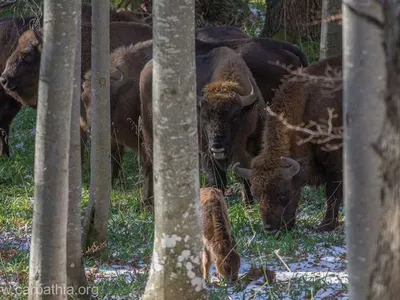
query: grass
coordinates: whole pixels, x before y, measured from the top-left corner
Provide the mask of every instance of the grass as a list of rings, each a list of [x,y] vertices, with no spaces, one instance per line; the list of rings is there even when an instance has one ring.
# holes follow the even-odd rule
[[[140,209],[139,200],[140,183],[137,173],[138,165],[132,153],[128,153],[124,159],[125,176],[112,191],[111,212],[109,223],[109,247],[99,259],[87,258],[85,263],[89,280],[98,290],[100,300],[112,295],[134,299],[139,298],[145,288],[148,268],[151,261],[153,230],[154,221],[152,215]],[[29,249],[19,248],[18,241],[24,241],[30,232],[32,213],[34,145],[35,111],[29,108],[24,108],[12,124],[11,137],[12,160],[2,159],[0,163],[0,249],[0,284],[10,285],[16,281],[20,287],[27,287],[28,281]],[[304,188],[302,194],[302,198],[297,225],[295,229],[278,237],[264,235],[259,215],[258,205],[246,209],[240,201],[237,194],[227,197],[230,218],[235,236],[238,243],[238,250],[247,265],[265,265],[276,270],[286,270],[275,253],[277,249],[287,264],[298,262],[310,254],[317,256],[319,251],[335,246],[344,246],[344,235],[343,230],[327,234],[317,234],[314,229],[322,217],[324,205],[323,189]],[[289,296],[293,299],[307,299],[320,290],[330,285],[325,278],[311,278],[299,276],[295,279],[258,287],[258,291],[251,289],[240,291],[240,287],[232,288],[214,286],[210,288],[210,299],[225,299],[230,295],[235,295],[236,299],[246,299],[255,293],[261,299],[275,299]],[[129,266],[133,270],[130,275],[114,274],[110,279],[106,268],[118,269],[115,265]],[[83,205],[87,204],[89,176],[86,168],[83,187]],[[1,242],[6,233],[14,238],[12,243]],[[231,174],[230,183],[233,190],[237,190],[237,184]],[[11,299],[20,299],[14,295]],[[345,283],[341,289],[346,290]]]
[[[258,205],[248,208],[244,207],[236,194],[226,198],[233,231],[238,243],[238,250],[242,257],[243,271],[247,271],[246,266],[267,266],[282,274],[286,271],[285,263],[297,277],[289,279],[279,278],[278,283],[270,284],[254,281],[251,289],[238,285],[230,288],[214,286],[210,287],[210,299],[227,299],[228,295],[234,299],[281,299],[287,297],[291,299],[313,299],[319,291],[333,286],[328,276],[312,277],[296,273],[296,264],[312,264],[323,267],[327,254],[323,252],[345,245],[343,230],[322,234],[316,233],[315,227],[322,218],[324,210],[324,197],[322,188],[317,190],[307,187],[303,189],[296,229],[275,237],[265,235],[262,229]],[[139,197],[140,179],[138,175],[138,164],[133,154],[129,152],[124,158],[124,176],[113,189],[112,194],[109,224],[109,247],[97,260],[86,256],[85,265],[89,281],[97,288],[99,299],[112,299],[107,297],[118,296],[122,299],[139,299],[145,289],[148,269],[151,261],[154,219],[150,213],[140,210]],[[31,229],[32,209],[32,199],[34,195],[33,170],[34,161],[35,111],[29,108],[23,108],[12,125],[10,138],[11,142],[12,159],[0,158],[0,289],[15,284],[26,289],[28,282],[29,250],[24,247]],[[298,44],[313,63],[318,59],[319,45],[311,41],[299,41]],[[256,35],[262,25],[262,14],[248,20],[243,26],[250,35]],[[83,207],[87,205],[89,179],[88,160],[83,175]],[[265,1],[261,0],[253,0],[251,5],[263,13]],[[8,294],[0,299],[23,299],[27,297]],[[331,255],[338,261],[345,261],[345,254],[335,253]],[[237,192],[237,185],[231,173],[229,185]],[[347,286],[344,282],[335,290],[346,292]],[[129,267],[130,273],[124,274],[118,266]],[[111,277],[110,270],[114,271]]]

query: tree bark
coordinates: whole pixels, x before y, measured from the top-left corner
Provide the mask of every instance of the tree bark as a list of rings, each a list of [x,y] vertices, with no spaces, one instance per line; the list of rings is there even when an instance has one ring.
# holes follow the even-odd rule
[[[89,204],[86,213],[84,224],[84,241],[88,247],[94,243],[98,246],[103,245],[107,240],[107,229],[109,213],[111,188],[111,163],[110,153],[111,149],[110,134],[110,99],[109,62],[110,52],[109,25],[110,13],[108,0],[98,0],[92,3],[92,50],[91,63],[92,67],[91,90],[92,107],[91,112],[91,172],[90,195]]]
[[[335,21],[331,20],[334,16],[340,15],[341,10],[342,0],[323,0],[322,5],[321,35],[320,50],[320,60],[333,56],[338,55],[342,53],[342,25]]]
[[[390,0],[386,2],[384,11],[385,19],[385,43],[387,78],[387,87],[385,100],[386,108],[385,123],[380,138],[380,152],[382,156],[382,167],[381,165],[382,176],[384,180],[381,195],[382,212],[380,221],[378,247],[374,262],[374,266],[370,281],[370,291],[368,299],[378,299],[382,300],[399,298],[400,292],[400,237],[399,233],[400,223],[400,184],[399,180],[400,168],[400,50],[400,4],[398,1]]]
[[[384,55],[382,43],[382,30],[373,20],[382,20],[382,9],[376,0],[369,0],[362,3],[356,0],[348,0],[343,4],[344,70],[344,83],[343,122],[345,131],[344,138],[344,159],[343,163],[344,177],[344,199],[345,203],[347,248],[349,283],[349,299],[366,299],[369,287],[369,276],[376,248],[380,210],[379,202],[382,183],[379,173],[379,167],[380,159],[373,147],[382,129],[384,112],[383,102],[380,100],[383,96],[385,85]]]
[[[76,295],[79,290],[78,298],[85,299],[89,298],[89,291],[83,265],[82,244],[81,217],[81,145],[79,120],[80,122],[81,81],[81,14],[76,14],[75,25],[77,29],[77,36],[75,52],[75,64],[74,77],[73,96],[71,114],[70,148],[69,157],[69,191],[68,214],[67,243],[67,276],[68,286],[72,287]],[[76,11],[81,11],[81,0],[75,0]]]
[[[322,5],[322,0],[266,0],[266,14],[264,26],[261,36],[272,38],[276,38],[292,42],[296,42],[300,38],[309,39],[315,41],[319,41],[321,32],[320,16]]]
[[[153,7],[153,30],[154,34],[153,59],[153,140],[155,233],[152,263],[143,300],[183,299],[208,299],[201,271],[201,259],[202,241],[199,190],[199,170],[196,95],[195,50],[194,38],[195,32],[194,0],[158,0]]]
[[[37,114],[37,129],[35,151],[35,198],[33,220],[32,240],[30,258],[29,289],[29,299],[67,299],[67,280],[66,271],[68,200],[68,175],[71,111],[77,27],[70,25],[75,23],[76,5],[70,0],[44,0],[44,40],[40,70],[39,93],[39,98]]]

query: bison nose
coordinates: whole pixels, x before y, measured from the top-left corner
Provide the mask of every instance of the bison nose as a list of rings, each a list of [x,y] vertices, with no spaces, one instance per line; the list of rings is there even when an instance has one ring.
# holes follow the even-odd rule
[[[213,144],[210,148],[211,151],[213,155],[213,157],[217,159],[221,159],[225,158],[225,149],[222,145],[218,144]]]
[[[15,89],[15,85],[10,82],[6,76],[1,76],[0,79],[0,84],[5,88],[3,89],[11,90]]]
[[[278,232],[278,229],[273,228],[273,226],[269,224],[265,224],[263,228],[266,233],[273,236],[277,234],[276,233]]]

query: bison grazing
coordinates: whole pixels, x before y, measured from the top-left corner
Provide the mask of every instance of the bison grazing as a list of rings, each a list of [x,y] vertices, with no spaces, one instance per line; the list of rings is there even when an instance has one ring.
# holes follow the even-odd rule
[[[295,217],[298,206],[301,187],[307,184],[317,186],[326,183],[325,192],[327,199],[327,206],[324,218],[318,228],[322,231],[332,230],[338,226],[338,209],[342,201],[342,150],[324,151],[320,145],[309,143],[298,145],[299,138],[305,138],[295,131],[289,130],[281,121],[274,117],[268,117],[265,127],[263,147],[259,155],[253,160],[251,170],[235,166],[235,171],[242,176],[251,179],[251,190],[254,197],[260,200],[260,212],[265,231],[274,234],[281,228],[290,229],[295,225]],[[299,76],[294,76],[279,88],[272,103],[271,110],[278,115],[283,114],[288,123],[294,125],[307,124],[311,121],[320,122],[328,119],[328,108],[334,109],[338,117],[332,120],[332,126],[342,126],[342,100],[341,77],[334,78],[325,76],[332,68],[341,71],[342,67],[342,57],[338,56],[323,60],[304,69]]]
[[[140,73],[143,67],[152,58],[152,48],[146,47],[151,42],[140,42],[134,45],[119,47],[110,55],[110,110],[112,126],[112,131],[111,154],[116,163],[113,166],[113,180],[117,176],[123,152],[125,146],[140,154],[145,154],[144,150],[140,148],[142,145],[139,133],[138,119],[140,115],[140,107],[139,84]],[[90,124],[91,100],[91,72],[89,71],[85,76],[83,87],[82,99],[85,106],[88,124]],[[90,131],[90,125],[86,128]]]
[[[0,69],[1,73],[5,69],[6,63],[9,57],[14,51],[18,44],[19,37],[35,23],[40,24],[42,23],[42,19],[36,19],[36,17],[25,17],[23,18],[13,17],[0,18]],[[3,87],[0,87],[0,130],[3,134],[0,134],[0,150],[0,158],[3,153],[8,155],[8,143],[4,136],[8,136],[10,124],[19,111],[21,106],[14,98],[4,92]],[[110,21],[139,21],[135,14],[128,12],[118,12],[114,9],[110,9]],[[82,22],[91,22],[91,5],[87,4],[82,4]]]
[[[236,243],[233,236],[229,219],[227,206],[225,202],[223,194],[220,190],[213,188],[201,188],[200,194],[202,221],[202,234],[204,249],[202,257],[203,276],[206,281],[209,277],[209,271],[212,264],[215,264],[218,275],[228,282],[232,282],[237,280],[240,266],[240,257],[236,250]]]

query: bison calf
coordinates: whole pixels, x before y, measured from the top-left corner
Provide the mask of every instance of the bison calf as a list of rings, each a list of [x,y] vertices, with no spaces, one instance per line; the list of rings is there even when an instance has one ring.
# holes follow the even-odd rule
[[[324,151],[319,144],[308,143],[298,144],[299,140],[307,137],[287,128],[281,121],[274,117],[268,117],[265,127],[263,147],[260,153],[253,161],[251,170],[238,167],[234,168],[238,174],[251,179],[251,191],[254,197],[260,199],[260,211],[265,231],[274,234],[281,228],[291,229],[295,224],[295,219],[301,188],[306,184],[316,186],[325,184],[325,193],[327,200],[327,206],[324,218],[318,229],[322,231],[332,230],[338,226],[338,209],[343,200],[342,189],[342,150]],[[319,123],[329,120],[328,108],[334,109],[337,118],[332,120],[332,127],[340,127],[342,123],[342,101],[341,72],[332,72],[332,69],[342,71],[342,56],[337,56],[320,61],[302,70],[301,74],[293,77],[281,86],[272,102],[271,110],[278,115],[283,115],[290,125],[310,124],[311,121]]]
[[[225,280],[229,282],[236,281],[238,278],[238,274],[240,266],[240,257],[235,248],[236,244],[235,240],[232,235],[227,208],[222,191],[214,188],[201,188],[200,192],[202,219],[203,226],[202,229],[202,234],[204,246],[204,250],[202,258],[203,276],[206,281],[209,277],[209,272],[211,264],[215,264],[218,275]]]

